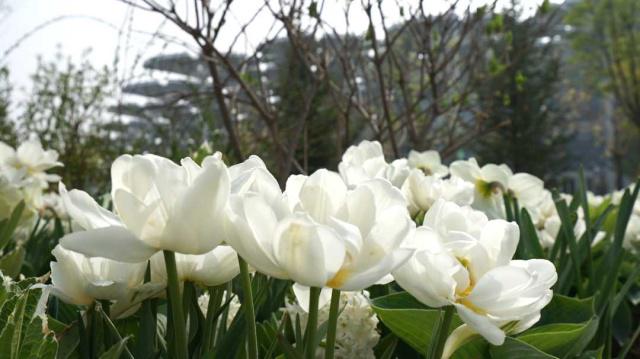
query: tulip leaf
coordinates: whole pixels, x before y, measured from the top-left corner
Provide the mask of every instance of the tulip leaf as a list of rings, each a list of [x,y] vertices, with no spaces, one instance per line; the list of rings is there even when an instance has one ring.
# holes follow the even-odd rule
[[[25,206],[24,201],[21,201],[13,210],[10,217],[6,220],[2,221],[0,225],[0,251],[7,245],[19,223],[23,213]]]
[[[521,239],[519,244],[521,244],[523,248],[523,259],[540,258],[545,258],[545,256],[538,237],[536,231],[535,227],[528,212],[525,208],[522,208],[519,223],[521,231]]]
[[[418,352],[424,355],[427,351],[431,339],[432,333],[440,318],[440,313],[439,309],[432,309],[425,306],[419,302],[409,294],[405,292],[400,292],[377,298],[372,301],[372,308],[382,322],[399,338]],[[451,331],[462,323],[456,315],[451,326]]]
[[[517,339],[530,345],[546,353],[560,357],[564,357],[567,353],[573,349],[576,343],[582,336],[585,331],[593,327],[594,322],[597,329],[597,318],[592,321],[580,324],[573,323],[555,324],[551,324],[534,328],[517,337]]]
[[[129,337],[125,337],[112,346],[99,357],[101,359],[119,359],[125,350],[127,341],[129,340]]]
[[[20,246],[21,247],[17,247],[12,251],[0,258],[0,271],[9,277],[16,278],[20,273],[24,259],[26,254],[24,248]]]
[[[594,307],[593,298],[579,299],[556,294],[551,301],[541,312],[541,318],[537,325],[538,326],[559,323],[583,323],[589,321],[594,314]]]
[[[551,302],[541,311],[541,319],[534,328],[528,330],[516,337],[519,341],[546,353],[561,357],[567,357],[570,353],[579,354],[589,343],[597,331],[599,320],[594,314],[594,305],[593,298],[581,299],[573,298],[560,295],[555,295]]]
[[[532,346],[516,338],[507,337],[503,345],[499,346],[493,346],[490,348],[491,358],[496,359],[526,358],[529,359],[552,359],[557,357],[547,354]]]

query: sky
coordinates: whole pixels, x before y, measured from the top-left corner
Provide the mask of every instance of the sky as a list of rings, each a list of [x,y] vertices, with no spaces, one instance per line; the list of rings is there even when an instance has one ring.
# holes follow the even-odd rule
[[[96,66],[115,66],[118,70],[118,78],[131,80],[146,75],[142,70],[144,60],[161,52],[168,53],[189,50],[183,43],[191,44],[191,40],[174,25],[164,21],[160,15],[133,8],[117,0],[3,0],[4,8],[0,17],[0,64],[9,68],[11,81],[14,85],[14,102],[21,100],[28,89],[30,75],[35,71],[39,55],[46,61],[56,61],[56,54],[61,54],[75,62],[80,61],[87,50],[92,50],[86,57]],[[261,4],[263,0],[236,0],[231,10],[226,32],[219,39],[219,45],[228,47],[240,27],[252,17],[257,4]],[[247,30],[248,36],[237,43],[235,50],[250,49],[263,39],[271,24],[271,16],[266,10],[256,16],[256,20]],[[325,0],[323,13],[341,33],[346,30],[343,12],[345,0]],[[367,26],[367,20],[361,9],[355,8],[349,13],[350,32],[363,33]],[[395,0],[386,0],[381,4],[389,22],[398,21],[401,17]],[[434,13],[446,8],[447,0],[426,0]],[[526,12],[530,12],[543,0],[521,0]],[[170,43],[154,35],[156,32],[172,39]],[[466,0],[476,6],[488,0]],[[410,8],[415,1],[403,0]],[[359,6],[360,1],[354,0],[352,6]],[[510,0],[499,0],[504,4]]]

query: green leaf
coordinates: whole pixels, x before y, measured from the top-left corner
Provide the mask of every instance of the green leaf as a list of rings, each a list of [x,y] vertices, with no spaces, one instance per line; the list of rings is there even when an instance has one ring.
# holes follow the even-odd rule
[[[379,318],[396,336],[409,345],[415,350],[424,355],[427,351],[435,325],[439,322],[440,312],[438,309],[430,309],[419,302],[409,294],[405,292],[400,292],[377,298],[372,301],[372,308]],[[460,325],[461,321],[455,316],[451,328],[453,329]]]
[[[563,357],[573,349],[576,342],[578,342],[588,328],[590,328],[592,321],[580,324],[571,323],[555,324],[546,325],[534,328],[517,337],[517,339],[534,347],[548,354],[554,355],[558,357]],[[596,321],[596,329],[597,327],[597,318]]]
[[[25,207],[24,201],[21,201],[13,210],[9,219],[0,226],[0,250],[2,250],[9,242],[14,232],[18,225]]]
[[[507,337],[503,345],[499,346],[493,346],[490,348],[491,358],[496,359],[509,359],[516,358],[539,359],[552,359],[557,357],[547,354],[524,342],[514,338]]]
[[[597,314],[601,316],[606,308],[610,294],[617,282],[619,269],[620,269],[622,253],[622,246],[627,226],[640,189],[640,180],[636,183],[633,193],[626,189],[621,201],[615,226],[614,239],[607,252],[598,272],[602,274],[597,278],[598,282],[599,294],[596,300],[596,306]]]
[[[119,359],[125,350],[126,344],[130,337],[126,337],[121,340],[115,344],[102,354],[99,358],[102,359]]]
[[[524,249],[524,255],[523,259],[541,258],[545,258],[544,252],[542,248],[534,225],[528,212],[525,208],[522,208],[519,222],[521,233],[521,239],[520,241]]]
[[[21,247],[17,247],[6,255],[0,258],[0,270],[6,275],[10,277],[15,278],[19,275],[23,264],[26,252],[25,253],[24,247],[19,246]]]
[[[589,321],[594,314],[594,309],[593,298],[579,299],[556,294],[551,301],[541,312],[541,319],[537,324],[537,326],[559,323],[583,323]]]

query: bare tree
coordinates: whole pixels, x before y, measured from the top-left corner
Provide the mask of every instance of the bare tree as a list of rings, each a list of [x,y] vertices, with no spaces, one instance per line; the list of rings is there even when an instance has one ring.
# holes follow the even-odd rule
[[[157,0],[119,0],[135,7],[160,14],[191,37],[198,47],[211,79],[211,90],[227,134],[230,151],[238,161],[247,154],[265,147],[272,152],[278,178],[283,182],[292,171],[306,172],[308,166],[309,142],[308,131],[314,120],[314,108],[321,101],[329,101],[335,117],[323,120],[333,122],[332,131],[325,134],[335,140],[336,159],[353,140],[375,138],[383,142],[394,156],[399,156],[411,148],[421,149],[436,148],[448,156],[481,133],[492,130],[485,126],[484,116],[475,110],[470,78],[484,52],[480,46],[486,12],[493,11],[493,5],[473,10],[452,1],[446,10],[437,14],[429,8],[430,1],[410,1],[392,0],[401,17],[392,21],[381,0],[346,1],[343,10],[345,29],[338,30],[335,19],[325,12],[325,1],[307,0],[268,0],[248,8],[244,2],[242,11],[253,14],[237,31],[227,25],[237,8],[232,0],[211,1],[199,0],[177,2],[170,0],[161,3]],[[305,69],[306,85],[295,89],[299,104],[295,117],[284,117],[283,104],[268,72],[269,59],[262,57],[272,44],[285,38],[293,56]],[[249,27],[258,18],[270,18],[270,25],[263,29],[264,41],[248,49],[241,55],[234,51]],[[369,28],[364,35],[355,35],[349,18],[357,11],[366,16]],[[228,47],[221,46],[221,37],[233,39]]]

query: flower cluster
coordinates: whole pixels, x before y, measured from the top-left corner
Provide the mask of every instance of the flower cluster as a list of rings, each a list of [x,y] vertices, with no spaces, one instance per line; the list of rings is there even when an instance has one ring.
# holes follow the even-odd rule
[[[545,191],[542,181],[527,173],[514,173],[505,165],[487,165],[480,167],[474,159],[443,165],[437,151],[411,152],[407,158],[386,162],[380,143],[365,141],[345,151],[337,173],[323,168],[308,175],[291,175],[283,191],[261,159],[254,155],[241,163],[227,167],[219,153],[204,158],[200,164],[187,157],[178,164],[156,155],[124,155],[115,160],[111,169],[113,212],[100,206],[85,192],[67,189],[61,182],[59,190],[65,209],[78,231],[66,235],[54,251],[57,262],[51,263],[53,294],[70,303],[88,304],[95,300],[110,300],[121,307],[132,308],[132,293],[146,292],[169,285],[172,267],[178,280],[210,288],[229,281],[241,271],[241,258],[253,269],[270,277],[294,281],[294,292],[301,307],[308,308],[314,292],[326,300],[329,289],[343,291],[336,346],[343,357],[368,356],[378,336],[374,329],[377,321],[361,292],[371,286],[396,280],[399,285],[428,306],[455,308],[469,331],[480,334],[493,344],[501,344],[506,334],[519,332],[533,325],[552,296],[551,288],[557,277],[554,265],[545,260],[512,260],[520,237],[517,224],[505,221],[504,195],[511,197],[533,213],[541,206]],[[143,281],[146,264],[150,263],[150,282]],[[298,312],[291,303],[286,311]]]
[[[340,359],[357,358],[375,358],[373,349],[380,337],[377,331],[378,320],[369,303],[369,294],[366,290],[361,292],[341,292],[339,306],[341,314],[338,319],[335,346],[335,357]],[[301,324],[306,325],[308,317],[307,308],[303,308],[302,304],[295,301],[287,301],[283,310],[292,318],[299,317]],[[329,305],[323,305],[319,310],[319,318],[320,322],[327,321],[329,316]],[[324,358],[324,349],[320,347],[316,353],[316,358]]]
[[[50,183],[59,181],[59,176],[46,172],[51,169],[63,165],[58,160],[58,153],[53,150],[44,150],[38,136],[32,135],[28,140],[23,142],[15,149],[0,140],[0,221],[10,216],[13,210],[19,202],[24,201],[26,210],[23,214],[23,223],[28,221],[36,212],[44,207],[43,195]]]

